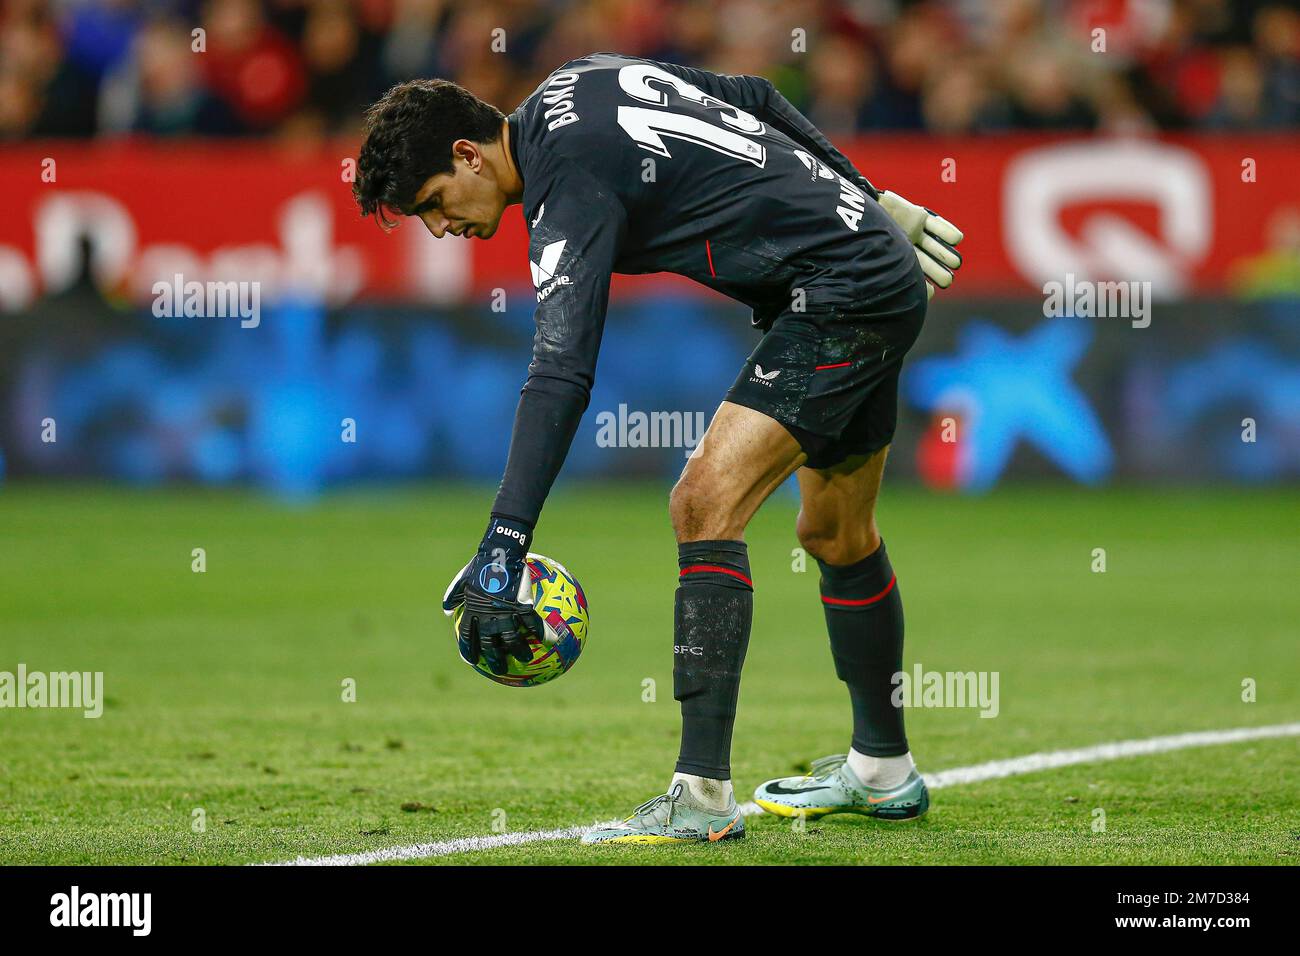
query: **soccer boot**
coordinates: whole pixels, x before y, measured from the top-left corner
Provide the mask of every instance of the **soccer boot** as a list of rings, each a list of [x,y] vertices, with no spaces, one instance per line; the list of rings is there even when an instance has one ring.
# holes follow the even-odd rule
[[[733,797],[727,810],[720,813],[701,807],[693,801],[686,785],[679,781],[665,794],[656,797],[640,806],[624,821],[596,825],[581,838],[582,844],[616,843],[652,844],[710,842],[744,838],[744,819]]]
[[[847,755],[834,755],[814,761],[807,775],[773,779],[759,786],[754,793],[754,801],[767,812],[786,817],[802,816],[812,819],[839,812],[855,813],[890,820],[912,819],[923,815],[929,808],[928,791],[922,778],[914,768],[903,783],[896,787],[886,790],[869,787],[861,782],[847,763]]]

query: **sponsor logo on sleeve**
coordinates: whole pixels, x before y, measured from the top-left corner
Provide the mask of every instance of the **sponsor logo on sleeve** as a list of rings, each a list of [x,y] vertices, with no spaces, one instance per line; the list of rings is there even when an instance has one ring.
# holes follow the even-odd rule
[[[568,275],[556,275],[561,257],[567,240],[560,239],[544,246],[538,261],[530,261],[531,274],[536,289],[538,302],[545,300],[557,287],[572,284]]]

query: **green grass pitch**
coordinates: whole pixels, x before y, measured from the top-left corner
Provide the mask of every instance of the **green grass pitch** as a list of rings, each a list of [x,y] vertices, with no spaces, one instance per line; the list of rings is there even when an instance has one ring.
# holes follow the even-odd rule
[[[0,670],[103,670],[107,705],[97,721],[70,710],[0,710],[0,863],[246,863],[371,850],[464,837],[572,826],[622,815],[667,785],[679,732],[669,653],[676,562],[663,487],[564,484],[547,506],[535,547],[561,560],[582,580],[592,607],[592,635],[581,662],[557,684],[523,691],[492,685],[459,662],[438,599],[479,538],[492,491],[467,487],[351,492],[299,510],[243,493],[0,487]],[[1000,672],[1000,715],[982,720],[974,709],[910,709],[908,733],[922,772],[1113,740],[1300,721],[1298,496],[1292,491],[1104,491],[1028,486],[971,499],[887,486],[880,515],[907,609],[907,667]],[[844,816],[809,823],[803,832],[776,818],[750,818],[747,840],[710,846],[583,848],[570,839],[421,860],[428,863],[1300,863],[1300,738],[1287,737],[1071,767],[936,791],[929,816],[903,826]],[[757,608],[736,730],[733,772],[743,800],[761,780],[848,745],[848,697],[834,677],[817,596],[816,568],[793,570],[795,499],[782,492],[761,511],[749,535]],[[191,550],[205,548],[207,572],[191,572]],[[1106,548],[1106,573],[1092,572],[1093,548]],[[356,702],[343,702],[344,679],[356,680]],[[1245,679],[1256,681],[1257,700],[1242,701]]]

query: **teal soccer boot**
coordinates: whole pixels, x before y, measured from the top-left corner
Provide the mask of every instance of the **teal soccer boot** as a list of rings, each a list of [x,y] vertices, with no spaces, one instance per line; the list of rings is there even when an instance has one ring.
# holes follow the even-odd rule
[[[773,779],[759,786],[754,793],[754,801],[767,812],[786,817],[802,816],[809,820],[835,813],[854,813],[889,820],[904,820],[918,818],[929,809],[928,791],[921,776],[914,769],[902,784],[887,791],[866,786],[857,777],[847,763],[847,755],[840,754],[815,760],[807,775]]]
[[[656,844],[702,842],[712,842],[745,838],[744,819],[733,798],[728,809],[720,813],[695,805],[684,782],[677,782],[668,792],[643,804],[623,821],[598,825],[583,835],[581,842],[588,845],[604,843]]]

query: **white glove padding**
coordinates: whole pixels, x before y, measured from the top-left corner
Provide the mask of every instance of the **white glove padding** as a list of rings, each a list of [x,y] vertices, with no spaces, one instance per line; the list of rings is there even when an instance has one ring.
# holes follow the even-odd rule
[[[445,591],[442,603],[442,607],[445,615],[450,618],[454,615],[455,611],[464,601],[464,589],[466,576],[473,562],[471,559],[455,576]]]
[[[933,296],[936,285],[944,290],[952,284],[954,271],[960,267],[963,260],[954,247],[964,239],[963,233],[949,222],[926,208],[918,206],[892,192],[880,191],[878,201],[886,212],[902,229],[914,246],[921,267],[926,277],[928,298]]]

